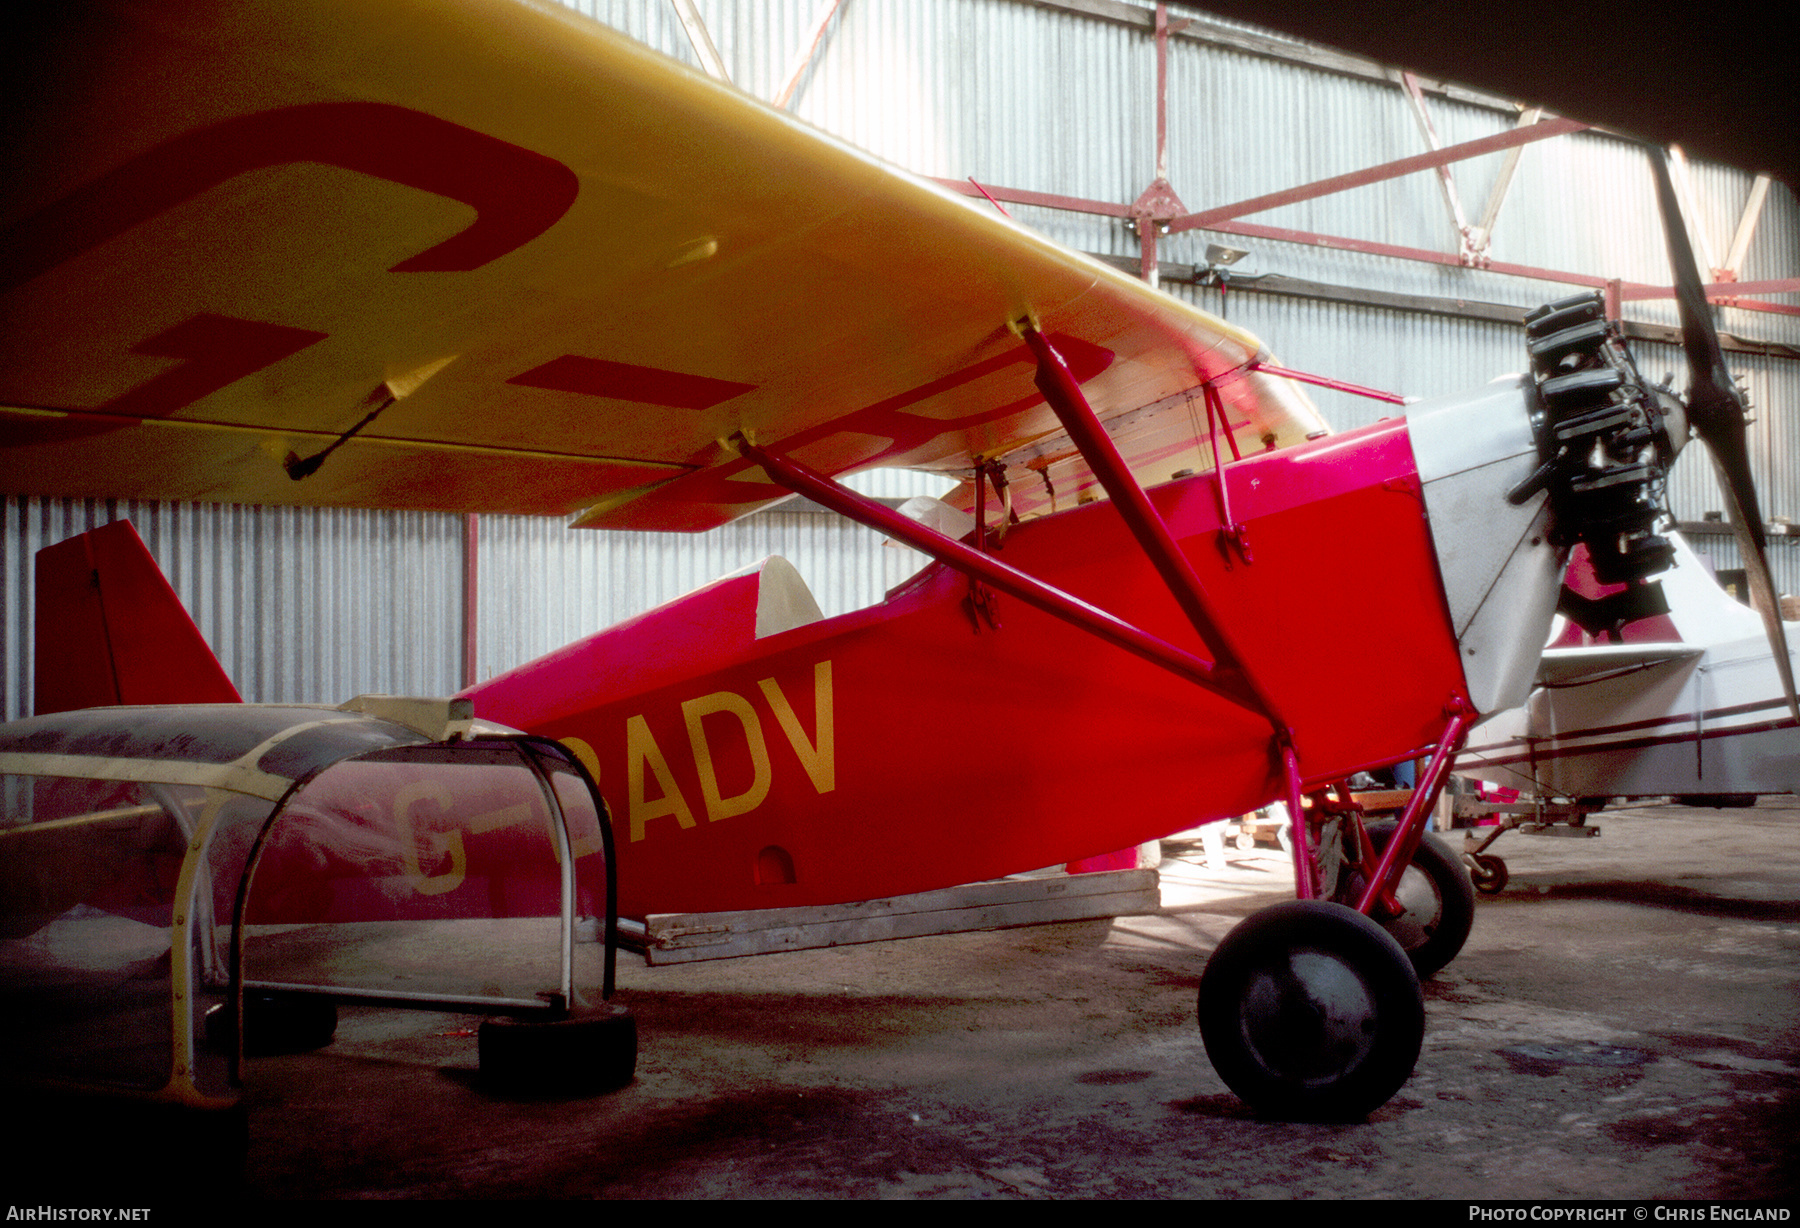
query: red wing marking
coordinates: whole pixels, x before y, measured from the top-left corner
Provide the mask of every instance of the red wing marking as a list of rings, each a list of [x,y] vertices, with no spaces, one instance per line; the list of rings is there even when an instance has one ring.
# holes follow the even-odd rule
[[[1030,359],[1030,350],[1022,349],[1000,354],[866,407],[856,415],[875,415],[899,410],[1002,369]]]
[[[574,201],[580,184],[573,171],[556,160],[422,112],[383,103],[335,102],[288,107],[230,119],[171,138],[23,220],[0,238],[0,292],[7,291],[173,207],[239,175],[255,170],[296,162],[324,163],[458,200],[476,209],[477,219],[458,234],[392,267],[393,272],[473,270],[523,245],[560,219]]]
[[[776,448],[784,456],[841,433],[885,437],[892,442],[877,455],[854,462],[859,468],[904,455],[946,433],[969,429],[1012,416],[1044,400],[1037,392],[957,418],[940,419],[900,412],[899,409],[1016,364],[1034,363],[1030,349],[1020,343],[1019,347],[827,422],[821,423],[780,441]],[[679,478],[663,488],[663,497],[682,502],[736,506],[764,501],[783,492],[784,488],[765,480],[737,480],[737,476],[759,468],[749,461],[740,459]],[[1110,350],[1060,333],[1049,338],[1066,360],[1078,382],[1086,382],[1107,369],[1115,356]]]
[[[893,412],[1015,364],[1029,364],[1035,361],[1029,348],[1023,345],[864,408],[835,423],[824,424],[782,443],[787,452],[843,428],[873,434],[894,435],[890,422],[877,422]],[[1051,340],[1067,362],[1077,382],[1084,383],[1107,369],[1115,356],[1112,351],[1063,334],[1051,334]],[[966,428],[1009,415],[1042,398],[1036,395],[997,408],[954,420],[923,420],[936,425],[937,430],[917,441],[921,442],[952,428]]]
[[[686,409],[706,409],[754,389],[756,385],[567,354],[506,381],[511,384]]]
[[[202,312],[132,347],[131,353],[186,360],[98,408],[107,412],[142,417],[163,417],[327,337],[325,333]]]

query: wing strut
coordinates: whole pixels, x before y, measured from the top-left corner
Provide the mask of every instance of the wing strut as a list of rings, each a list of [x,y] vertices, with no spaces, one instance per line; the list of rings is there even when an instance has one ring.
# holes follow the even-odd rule
[[[1257,697],[1245,684],[1239,672],[1182,649],[1064,591],[1047,584],[979,550],[907,518],[880,503],[854,492],[795,459],[777,455],[737,435],[732,440],[742,455],[762,467],[775,482],[857,522],[899,540],[954,569],[1174,673],[1252,711],[1263,711]]]
[[[1198,635],[1221,656],[1217,662],[1194,655],[1107,612],[1005,564],[985,552],[940,534],[844,487],[793,458],[777,455],[739,435],[732,439],[742,456],[760,465],[775,482],[849,518],[898,539],[953,568],[1185,678],[1268,719],[1284,756],[1292,753],[1293,731],[1266,690],[1256,681],[1205,594],[1202,583],[1092,409],[1069,366],[1047,337],[1028,325],[1019,330],[1039,362],[1035,382]]]
[[[1245,660],[1214,611],[1196,572],[1177,546],[1164,521],[1133,474],[1086,399],[1068,365],[1047,338],[1034,328],[1024,327],[1021,334],[1039,361],[1035,382],[1196,631],[1221,654],[1224,661],[1240,675],[1254,699],[1253,708],[1268,718],[1278,734],[1291,737],[1291,730],[1273,700],[1245,667]]]

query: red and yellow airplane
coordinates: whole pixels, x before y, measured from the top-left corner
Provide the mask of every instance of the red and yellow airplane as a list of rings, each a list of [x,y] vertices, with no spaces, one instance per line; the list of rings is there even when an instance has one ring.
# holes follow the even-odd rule
[[[1424,1023],[1414,966],[1385,930],[1436,791],[1471,722],[1528,693],[1572,543],[1586,542],[1605,578],[1630,585],[1624,615],[1655,607],[1660,475],[1693,426],[1716,445],[1743,421],[1696,394],[1688,406],[1645,382],[1595,299],[1553,304],[1528,320],[1533,372],[1343,435],[1328,435],[1303,392],[1252,336],[859,153],[576,15],[503,0],[204,0],[152,6],[99,2],[65,6],[31,30],[18,149],[0,193],[0,487],[15,493],[555,514],[590,527],[702,531],[798,492],[915,545],[938,561],[873,608],[824,620],[783,563],[737,575],[469,691],[480,717],[560,737],[583,757],[611,802],[625,914],[833,902],[910,892],[1107,852],[1199,822],[1317,794],[1313,822],[1295,825],[1298,901],[1253,918],[1221,944],[1201,981],[1201,1030],[1227,1084],[1269,1114],[1354,1117],[1384,1102],[1411,1072]],[[938,532],[845,490],[834,478],[872,466],[913,466],[962,480],[947,501],[974,519],[967,534]],[[1395,835],[1370,837],[1338,784],[1356,771],[1419,756],[1431,764]],[[1383,605],[1341,599],[1340,576],[1386,576]],[[1454,955],[1461,933],[1417,955],[1428,968]]]

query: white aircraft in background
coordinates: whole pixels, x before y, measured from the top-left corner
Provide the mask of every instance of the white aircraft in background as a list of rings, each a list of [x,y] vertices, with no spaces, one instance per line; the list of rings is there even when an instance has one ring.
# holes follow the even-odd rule
[[[1622,643],[1600,643],[1571,624],[1559,627],[1540,664],[1536,685],[1525,706],[1498,715],[1474,729],[1456,768],[1460,774],[1519,789],[1540,798],[1570,798],[1595,807],[1615,799],[1669,796],[1689,805],[1746,805],[1755,795],[1800,792],[1800,736],[1760,614],[1727,593],[1683,539],[1671,533],[1677,562],[1661,579],[1670,612],[1626,627]],[[1800,623],[1786,623],[1789,644]]]

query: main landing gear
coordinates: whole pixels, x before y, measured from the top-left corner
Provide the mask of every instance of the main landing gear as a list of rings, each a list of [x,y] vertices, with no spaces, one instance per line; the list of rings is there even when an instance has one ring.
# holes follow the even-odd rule
[[[1425,833],[1394,894],[1401,911],[1395,916],[1379,911],[1375,917],[1406,954],[1420,978],[1427,978],[1450,963],[1458,955],[1472,928],[1475,906],[1475,886],[1467,869],[1438,837]],[[1360,869],[1344,867],[1334,899],[1355,908],[1367,881]],[[1387,821],[1368,825],[1367,831],[1375,852],[1379,855],[1393,837],[1397,824]]]
[[[1298,771],[1291,754],[1287,759],[1296,878],[1301,899],[1264,909],[1235,927],[1216,948],[1201,978],[1197,1019],[1208,1054],[1220,1078],[1261,1117],[1311,1121],[1360,1119],[1389,1100],[1411,1075],[1423,1038],[1424,1012],[1420,980],[1447,965],[1459,953],[1472,927],[1475,889],[1462,862],[1423,828],[1469,722],[1459,711],[1448,722],[1443,739],[1399,821],[1364,824],[1361,809],[1345,786],[1311,796],[1310,813],[1300,807]]]
[[[1397,941],[1373,921],[1342,904],[1301,899],[1265,909],[1234,928],[1216,950],[1203,975],[1199,991],[1198,1022],[1210,1060],[1226,1084],[1262,1116],[1290,1120],[1352,1120],[1362,1118],[1388,1100],[1409,1077],[1420,1050],[1424,1028],[1423,1000],[1417,975]]]

